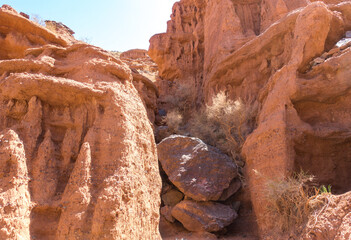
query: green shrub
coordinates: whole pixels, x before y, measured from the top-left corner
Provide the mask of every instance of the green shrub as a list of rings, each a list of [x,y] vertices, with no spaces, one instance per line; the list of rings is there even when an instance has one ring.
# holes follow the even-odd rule
[[[331,185],[329,185],[326,187],[325,185],[321,185],[323,186],[319,186],[321,187],[317,189],[316,192],[318,194],[331,194]]]

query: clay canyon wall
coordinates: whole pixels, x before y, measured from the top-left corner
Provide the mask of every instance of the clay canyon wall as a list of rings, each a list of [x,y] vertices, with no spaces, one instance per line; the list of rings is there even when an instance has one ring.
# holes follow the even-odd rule
[[[266,215],[267,203],[264,190],[269,180],[282,181],[302,170],[315,176],[316,186],[332,185],[332,194],[317,196],[317,200],[326,195],[326,204],[319,212],[304,223],[297,239],[350,239],[351,116],[350,102],[351,26],[351,2],[344,0],[307,1],[302,0],[181,0],[174,4],[166,33],[156,34],[150,40],[149,50],[134,49],[121,54],[106,51],[75,39],[72,30],[63,24],[47,20],[47,28],[29,20],[26,14],[17,12],[6,4],[0,8],[0,239],[54,239],[287,239],[295,236],[271,232],[274,220]],[[241,144],[231,156],[191,134],[189,122],[205,107],[211,105],[215,96],[221,92],[234,103],[240,100],[244,106],[255,106],[252,127]],[[181,102],[180,86],[191,93],[183,107],[182,136],[175,129],[171,131],[166,120],[171,109],[168,101]]]
[[[182,0],[174,4],[173,9],[166,33],[158,34],[150,39],[149,54],[159,67],[159,77],[160,103],[165,102],[168,95],[175,91],[175,86],[182,84],[192,87],[192,101],[196,102],[195,109],[210,103],[215,95],[222,92],[231,99],[236,100],[241,99],[246,105],[258,105],[255,128],[245,141],[241,154],[245,160],[245,175],[249,186],[243,191],[249,191],[261,238],[265,238],[266,234],[275,223],[263,216],[266,206],[264,189],[268,181],[282,179],[302,170],[315,176],[319,184],[332,185],[334,194],[342,194],[351,190],[350,180],[350,110],[347,102],[350,97],[349,67],[350,61],[350,44],[337,42],[346,36],[346,32],[351,30],[351,1],[259,0],[242,1],[238,0]],[[332,228],[326,221],[322,223],[319,230],[311,228],[306,231],[305,239],[340,239],[347,239],[348,234],[341,237],[338,228],[348,221],[343,212]],[[325,228],[324,235],[318,233],[321,228]]]
[[[159,176],[156,147],[151,123],[147,116],[146,102],[133,84],[133,78],[138,76],[123,62],[101,49],[75,40],[67,35],[51,31],[27,19],[8,6],[3,6],[0,11],[0,167],[0,239],[160,239],[158,227],[161,180]],[[140,77],[134,81],[140,86],[139,90],[148,89],[146,82]],[[150,98],[157,93],[150,89]]]

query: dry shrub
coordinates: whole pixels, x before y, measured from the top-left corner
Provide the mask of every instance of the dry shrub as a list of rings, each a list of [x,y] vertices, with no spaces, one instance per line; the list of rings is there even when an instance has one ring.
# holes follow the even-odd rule
[[[57,34],[58,33],[57,29],[55,25],[51,23],[45,23],[45,27],[49,30],[52,31],[52,32]]]
[[[183,114],[184,114],[190,109],[194,106],[193,96],[194,94],[192,91],[193,88],[190,83],[176,83],[173,87],[173,93],[164,97],[164,102],[168,104],[170,109],[172,110],[176,110]]]
[[[214,121],[210,121],[206,114],[205,110],[200,110],[190,119],[190,123],[189,130],[191,135],[197,137],[201,139],[208,144],[219,148],[224,152],[230,153],[230,147],[226,140],[225,135],[222,128],[221,127],[218,123]]]
[[[193,95],[191,90],[192,88],[190,84],[179,83],[175,83],[173,87],[173,93],[164,97],[163,101],[167,104],[169,109],[167,115],[163,120],[169,128],[171,132],[181,134],[184,133],[180,131],[180,129],[184,119],[189,116],[188,111],[192,108],[194,104],[192,100]]]
[[[174,133],[178,133],[179,132],[179,128],[182,122],[183,118],[179,111],[177,110],[172,110],[168,112],[165,118],[165,121],[170,130]]]
[[[240,99],[235,101],[228,99],[224,93],[225,92],[219,92],[212,100],[212,104],[206,106],[206,114],[209,120],[218,123],[222,130],[226,138],[229,142],[232,147],[231,151],[241,151],[241,148],[248,134],[252,131],[253,127],[252,124],[250,124],[255,112],[255,109],[244,104]]]
[[[227,98],[224,92],[219,92],[212,100],[212,104],[208,105],[197,113],[194,116],[191,121],[190,133],[195,136],[200,138],[209,144],[217,147],[231,156],[238,166],[243,167],[244,163],[240,155],[242,146],[248,134],[252,132],[255,124],[255,118],[257,111],[257,105],[250,106],[243,103],[240,99],[235,101]]]
[[[30,16],[30,20],[31,20],[36,23],[42,26],[45,26],[45,22],[39,15],[35,14],[34,14]]]
[[[80,39],[79,37],[79,41],[81,41],[85,43],[90,44],[92,43],[92,40],[88,37],[81,37]]]
[[[301,171],[300,173],[297,173],[290,177],[280,180],[268,180],[264,190],[266,195],[267,205],[266,211],[263,217],[265,219],[270,219],[270,221],[273,225],[272,228],[276,233],[278,232],[290,234],[293,233],[297,235],[302,232],[302,228],[307,221],[314,208],[315,202],[311,204],[318,194],[318,193],[313,186],[314,177]]]

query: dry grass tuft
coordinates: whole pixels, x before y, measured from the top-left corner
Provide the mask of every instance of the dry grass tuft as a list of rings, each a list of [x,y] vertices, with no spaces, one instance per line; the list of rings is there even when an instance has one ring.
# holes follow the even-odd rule
[[[183,115],[187,113],[188,110],[193,108],[194,106],[193,92],[192,91],[193,87],[189,84],[183,83],[182,84],[178,83],[172,87],[174,91],[173,94],[165,96],[164,101],[166,103],[169,105],[170,109],[179,111]]]
[[[170,95],[165,96],[163,100],[168,106],[170,110],[168,111],[167,115],[164,119],[164,121],[169,128],[171,132],[179,134],[183,134],[180,130],[182,123],[186,122],[189,117],[189,112],[194,106],[194,102],[192,98],[193,96],[191,84],[177,83],[173,86],[174,93]]]
[[[51,23],[45,23],[45,27],[49,30],[52,31],[52,32],[57,34],[58,33],[57,29],[55,25]]]
[[[165,116],[165,121],[170,130],[174,133],[178,133],[183,120],[182,114],[177,110],[172,110],[168,112],[166,118]]]
[[[264,191],[266,196],[267,206],[266,211],[263,217],[270,220],[268,221],[275,225],[270,227],[277,233],[283,233],[298,236],[303,232],[303,229],[308,220],[311,216],[316,215],[316,210],[319,209],[326,204],[325,199],[328,199],[327,195],[331,195],[331,192],[321,192],[320,188],[313,187],[315,179],[314,176],[306,174],[305,172],[301,171],[300,173],[296,173],[292,176],[281,180],[271,180],[267,181]]]

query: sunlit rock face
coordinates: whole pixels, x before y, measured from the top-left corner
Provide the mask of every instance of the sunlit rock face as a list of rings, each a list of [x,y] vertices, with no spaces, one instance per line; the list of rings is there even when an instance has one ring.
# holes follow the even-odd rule
[[[193,96],[199,107],[209,103],[217,93],[224,92],[231,99],[241,99],[246,105],[258,104],[257,123],[256,129],[249,135],[244,144],[242,154],[246,162],[246,177],[255,215],[262,236],[269,232],[270,226],[275,223],[262,217],[266,207],[263,189],[269,179],[275,178],[281,179],[301,169],[315,175],[319,184],[332,184],[335,193],[343,193],[351,190],[349,179],[351,166],[348,160],[350,153],[350,130],[349,83],[350,45],[346,43],[351,27],[350,1],[306,1],[302,0],[290,1],[281,0],[269,1],[260,0],[254,1],[219,0],[214,1],[182,0],[174,5],[167,32],[153,36],[150,40],[149,54],[160,68],[160,97],[172,94],[175,83],[186,84],[192,87]]]
[[[148,118],[145,103],[132,82],[133,77],[130,68],[120,60],[99,48],[77,41],[73,41],[34,23],[18,14],[8,6],[3,6],[0,10],[0,149],[1,154],[0,161],[0,239],[160,239],[158,228],[161,181],[159,175],[156,149],[151,122]]]

